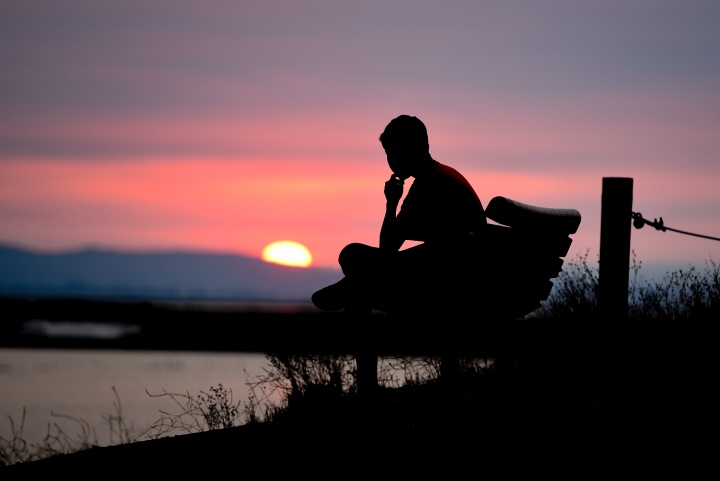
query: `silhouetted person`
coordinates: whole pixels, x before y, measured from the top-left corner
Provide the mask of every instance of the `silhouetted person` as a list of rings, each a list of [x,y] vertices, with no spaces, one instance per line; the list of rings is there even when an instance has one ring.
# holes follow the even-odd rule
[[[477,249],[477,240],[481,238],[487,224],[483,206],[472,186],[458,171],[433,159],[430,153],[427,130],[422,121],[413,116],[401,115],[388,124],[379,139],[385,151],[388,164],[393,174],[385,184],[386,210],[381,229],[378,247],[357,243],[348,244],[339,254],[339,263],[345,277],[337,283],[317,291],[312,297],[313,304],[323,310],[368,313],[373,309],[391,311],[396,306],[404,306],[425,295],[431,295],[439,289],[451,289],[453,284],[461,281],[464,267],[469,260],[468,253]],[[399,202],[403,194],[404,180],[410,177],[414,180],[398,213]],[[417,245],[400,251],[405,241],[422,241]]]

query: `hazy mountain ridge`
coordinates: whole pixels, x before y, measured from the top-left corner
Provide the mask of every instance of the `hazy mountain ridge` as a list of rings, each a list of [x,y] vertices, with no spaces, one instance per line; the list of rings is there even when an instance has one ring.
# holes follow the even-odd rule
[[[94,248],[62,253],[41,253],[15,246],[0,245],[0,294],[9,295],[89,296],[126,297],[145,299],[194,299],[308,301],[314,291],[340,279],[341,275],[339,269],[289,267],[265,262],[259,259],[241,255],[198,252],[158,251],[146,252],[124,252]]]

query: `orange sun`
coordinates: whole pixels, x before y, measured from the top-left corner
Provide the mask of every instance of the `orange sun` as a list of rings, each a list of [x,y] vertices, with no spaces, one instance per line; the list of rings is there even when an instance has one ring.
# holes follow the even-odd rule
[[[262,255],[262,259],[266,261],[283,265],[299,267],[308,267],[312,262],[312,257],[308,249],[301,244],[293,241],[283,240],[271,243],[263,249]]]

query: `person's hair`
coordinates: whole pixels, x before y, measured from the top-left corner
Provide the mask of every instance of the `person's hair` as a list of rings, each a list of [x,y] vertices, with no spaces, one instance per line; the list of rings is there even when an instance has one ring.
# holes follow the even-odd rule
[[[390,144],[401,143],[407,145],[421,146],[424,148],[429,148],[428,136],[426,126],[421,120],[414,116],[406,115],[401,115],[391,120],[382,133],[379,139],[383,146]]]

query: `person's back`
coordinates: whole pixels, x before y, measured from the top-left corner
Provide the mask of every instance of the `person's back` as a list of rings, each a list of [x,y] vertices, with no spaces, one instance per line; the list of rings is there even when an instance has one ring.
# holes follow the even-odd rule
[[[457,170],[434,160],[431,166],[415,176],[413,183],[404,200],[397,216],[398,229],[405,240],[421,241],[426,242],[441,239],[453,238],[471,233],[482,234],[486,225],[486,219],[483,206],[475,191],[466,179]]]

